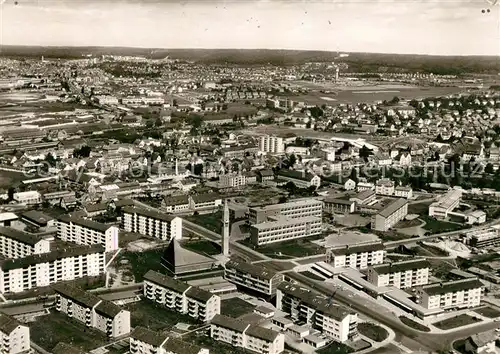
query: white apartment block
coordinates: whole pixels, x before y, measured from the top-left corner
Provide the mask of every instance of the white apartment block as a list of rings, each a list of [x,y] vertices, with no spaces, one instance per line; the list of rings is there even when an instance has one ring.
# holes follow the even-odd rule
[[[111,338],[116,338],[131,332],[130,312],[122,309],[117,305],[112,302],[104,300],[82,289],[61,283],[53,286],[56,293],[56,310],[65,314],[69,317],[74,319],[82,323],[89,328],[94,328],[104,333]]]
[[[260,137],[259,145],[259,149],[261,152],[275,154],[283,154],[285,150],[285,148],[284,139],[281,137],[266,135]]]
[[[119,247],[119,231],[118,227],[108,225],[90,220],[63,215],[58,218],[56,223],[57,229],[57,237],[64,241],[75,243],[81,245],[87,245],[100,244],[104,246],[106,252],[117,250]]]
[[[182,218],[173,215],[163,214],[150,210],[134,207],[126,207],[122,209],[123,214],[122,219],[122,226],[125,231],[137,233],[167,241],[174,239],[180,240],[182,237]]]
[[[285,343],[285,335],[276,331],[255,325],[246,323],[242,321],[221,315],[216,315],[211,323],[210,335],[213,340],[224,342],[234,347],[238,347],[243,348],[252,352],[264,354],[278,354],[284,351]]]
[[[381,210],[376,214],[372,216],[371,222],[371,226],[372,230],[383,231],[387,231],[395,225],[400,221],[404,219],[408,213],[408,202],[404,199],[401,198],[393,202]]]
[[[429,284],[417,289],[417,302],[422,306],[428,309],[451,309],[476,307],[480,305],[482,295],[485,286],[478,278],[466,278],[461,280]]]
[[[253,264],[240,260],[230,260],[225,265],[224,278],[232,283],[266,295],[271,295],[275,294],[279,284],[284,281],[284,275],[262,266],[258,264]]]
[[[377,195],[383,195],[390,196],[394,195],[395,191],[395,184],[392,180],[386,179],[381,179],[376,182],[375,191]]]
[[[293,219],[294,218],[300,218],[308,216],[312,216],[321,218],[323,210],[323,202],[319,200],[308,198],[303,198],[284,203],[264,206],[262,207],[254,207],[249,209],[249,219],[250,223],[255,224],[261,223],[268,220],[269,217],[273,217],[282,216]]]
[[[17,259],[11,259],[0,261],[0,293],[13,293],[25,291],[38,287],[48,286],[63,281],[68,281],[88,276],[99,276],[105,272],[105,248],[101,245],[93,245],[89,246],[75,246],[67,249],[57,250],[46,253],[33,255]]]
[[[136,327],[130,334],[130,342],[129,350],[131,354],[209,354],[209,350],[176,338],[167,336],[163,333],[154,331],[143,327]]]
[[[154,271],[150,270],[144,275],[144,296],[148,299],[164,305],[174,311],[188,315],[203,322],[208,322],[212,320],[216,314],[220,314],[221,298],[207,291]]]
[[[280,217],[276,218],[272,221],[264,222],[252,225],[250,229],[250,238],[253,245],[258,246],[274,243],[287,241],[321,234],[322,230],[322,219],[317,217],[307,216],[308,217],[290,219],[285,217]]]
[[[381,264],[384,262],[385,252],[384,245],[380,242],[369,243],[347,246],[339,248],[331,248],[327,250],[326,261],[336,268],[347,267],[357,269],[365,269],[373,265]]]
[[[14,318],[3,313],[0,313],[0,353],[5,354],[9,354],[26,353],[30,352],[30,328]]]
[[[231,174],[220,175],[219,178],[219,184],[221,187],[228,188],[232,187],[233,188],[234,188],[247,185],[247,180],[246,176],[238,173],[229,173]]]
[[[394,192],[394,196],[404,198],[409,199],[413,197],[413,191],[411,187],[401,186],[399,186],[395,188]]]
[[[29,205],[34,205],[39,204],[42,202],[42,198],[41,194],[37,191],[28,191],[24,192],[20,192],[14,193],[13,198],[17,203]]]
[[[0,227],[0,254],[6,258],[12,259],[23,258],[34,254],[38,254],[50,252],[50,240],[42,238],[37,235],[21,231],[8,227]]]
[[[448,217],[448,213],[452,212],[453,210],[459,206],[462,195],[462,191],[457,189],[452,189],[442,196],[436,202],[432,203],[429,207],[429,216],[443,219]]]
[[[306,289],[300,288],[296,285],[285,282],[278,286],[276,301],[276,308],[290,315],[295,322],[302,322],[320,331],[325,335],[339,342],[343,342],[358,337],[357,325],[358,319],[357,314],[350,311],[346,308],[335,304],[325,298],[319,296]]]
[[[412,260],[369,266],[367,280],[371,283],[378,287],[384,287],[393,286],[399,289],[410,288],[427,284],[429,280],[430,263],[424,259],[414,259]]]

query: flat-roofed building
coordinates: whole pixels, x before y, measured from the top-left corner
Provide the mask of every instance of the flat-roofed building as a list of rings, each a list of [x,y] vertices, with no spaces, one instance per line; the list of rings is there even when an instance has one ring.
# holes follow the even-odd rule
[[[267,244],[282,242],[321,234],[322,230],[322,219],[314,216],[307,216],[300,218],[293,218],[279,217],[273,220],[252,225],[250,228],[250,238],[253,245],[260,246]]]
[[[468,245],[472,247],[478,248],[495,247],[500,245],[500,236],[498,228],[485,228],[468,232],[465,233],[465,238]]]
[[[284,139],[281,137],[269,135],[265,135],[260,137],[259,144],[259,149],[261,152],[275,154],[283,154],[285,150]]]
[[[402,198],[394,201],[381,210],[376,214],[372,216],[371,223],[371,229],[379,231],[387,231],[395,225],[400,221],[404,219],[408,213],[408,201]]]
[[[188,315],[203,322],[209,322],[215,315],[220,314],[220,306],[221,302],[220,297],[207,291],[160,273],[150,270],[144,275],[144,296],[148,299],[164,305],[174,311]]]
[[[12,317],[0,312],[0,353],[10,354],[25,353],[30,352],[30,328]]]
[[[165,333],[155,331],[139,326],[132,331],[130,335],[130,345],[129,349],[131,354],[209,354],[209,350],[187,342],[180,339],[171,337]]]
[[[11,212],[3,212],[5,213],[0,213],[0,226],[4,226],[8,227],[12,226],[13,223],[19,219],[17,215]]]
[[[233,283],[266,295],[272,295],[276,293],[276,290],[279,284],[284,281],[284,275],[258,264],[253,264],[240,260],[230,260],[225,265],[224,278]]]
[[[417,289],[417,299],[419,303],[422,306],[428,309],[435,309],[439,308],[443,309],[464,308],[476,307],[480,305],[481,299],[485,286],[478,278],[467,278],[459,280],[439,283],[429,284]]]
[[[325,212],[332,214],[335,213],[347,213],[349,214],[354,212],[355,210],[356,204],[354,201],[342,199],[334,198],[328,198],[324,200],[324,208]]]
[[[57,237],[64,241],[75,243],[81,245],[85,245],[102,244],[105,248],[106,252],[113,251],[119,248],[119,231],[118,227],[81,218],[73,217],[64,214],[57,219]]]
[[[348,267],[356,269],[365,269],[373,265],[381,264],[384,262],[385,252],[385,248],[381,242],[370,242],[370,243],[350,245],[344,247],[332,248],[328,249],[326,257],[328,263],[329,263],[334,267]]]
[[[411,288],[422,285],[427,284],[429,280],[430,263],[424,259],[414,259],[412,260],[388,263],[370,266],[368,269],[368,281],[378,287],[382,287],[393,286],[397,288]]]
[[[0,254],[6,258],[15,259],[26,257],[32,255],[50,252],[50,241],[47,239],[34,234],[29,233],[8,227],[0,227]]]
[[[443,219],[448,217],[449,213],[459,206],[462,195],[462,191],[458,189],[452,189],[439,198],[436,202],[432,203],[429,207],[429,216]]]
[[[130,319],[130,312],[122,309],[117,305],[109,301],[104,300],[80,288],[66,284],[61,283],[53,286],[56,293],[56,310],[60,312],[65,313],[68,317],[73,318],[90,328],[94,328],[104,333],[109,337],[114,338],[128,334],[131,330]]]
[[[105,273],[105,250],[103,245],[95,245],[85,246],[77,245],[71,248],[55,250],[50,252],[40,254],[36,254],[22,258],[4,260],[0,261],[0,292],[5,293],[14,293],[21,292],[38,287],[48,286],[57,282],[74,280],[78,278],[98,276]]]
[[[210,334],[212,339],[230,344],[234,347],[239,347],[253,352],[265,354],[278,354],[284,351],[285,343],[284,334],[280,333],[276,331],[255,325],[246,323],[242,321],[221,315],[216,315],[211,323]]]
[[[258,207],[253,207],[249,209],[249,219],[250,223],[255,224],[261,223],[266,221],[271,217],[283,216],[291,219],[296,218],[300,218],[308,216],[321,217],[323,210],[323,202],[319,200],[311,198],[303,198],[284,203],[269,205]]]
[[[42,229],[51,228],[56,226],[56,219],[48,215],[36,210],[31,210],[21,214],[21,219],[25,224],[33,226]]]
[[[172,215],[159,213],[155,211],[134,207],[126,207],[122,209],[122,226],[125,231],[133,232],[168,241],[174,239],[178,240],[182,238],[182,218]]]
[[[26,191],[24,192],[20,192],[14,193],[13,198],[15,201],[21,204],[32,205],[41,204],[42,200],[41,194],[37,191]]]
[[[320,296],[308,290],[301,288],[294,284],[283,282],[278,287],[276,299],[276,308],[290,315],[293,320],[297,322],[302,322],[320,331],[325,335],[339,342],[344,342],[358,337],[357,324],[358,318],[357,314],[340,305],[337,305],[328,299]]]

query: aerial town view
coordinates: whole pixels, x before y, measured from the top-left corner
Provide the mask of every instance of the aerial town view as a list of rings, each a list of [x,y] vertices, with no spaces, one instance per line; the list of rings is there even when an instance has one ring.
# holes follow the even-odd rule
[[[500,26],[500,5],[495,1],[430,2],[405,0],[362,2],[254,0],[158,1],[1,0],[0,13],[0,354],[34,353],[43,354],[310,354],[500,353]]]

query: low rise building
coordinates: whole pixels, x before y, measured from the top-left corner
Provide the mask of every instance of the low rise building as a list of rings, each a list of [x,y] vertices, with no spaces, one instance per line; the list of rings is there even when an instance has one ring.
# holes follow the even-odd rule
[[[357,203],[355,204],[362,205],[366,205],[371,203],[375,201],[376,199],[376,192],[370,189],[365,189],[349,199],[351,201],[353,201]]]
[[[381,195],[390,196],[394,195],[395,191],[395,182],[389,179],[381,179],[379,180],[378,180],[375,187],[375,191],[377,195]]]
[[[358,337],[357,324],[358,318],[357,314],[350,311],[346,308],[335,304],[331,301],[307,290],[300,288],[296,285],[285,282],[278,286],[276,299],[277,309],[289,314],[294,321],[302,322],[320,331],[325,335],[333,339],[338,342],[343,342],[354,339]]]
[[[139,326],[132,331],[130,335],[130,345],[129,349],[131,354],[209,354],[209,350],[187,342],[177,338],[172,337],[160,332],[158,332]]]
[[[428,309],[444,309],[465,308],[476,307],[480,305],[481,299],[485,286],[478,278],[467,278],[460,280],[429,284],[417,289],[417,300],[419,304]]]
[[[193,210],[207,210],[216,209],[222,205],[222,199],[220,195],[216,193],[209,193],[205,194],[201,194],[195,195],[190,196],[190,208]]]
[[[336,213],[347,213],[349,214],[355,212],[356,202],[349,200],[334,198],[328,198],[324,200],[324,211],[331,214]]]
[[[388,263],[370,266],[368,269],[368,275],[367,280],[371,283],[378,287],[382,287],[393,286],[397,288],[411,288],[427,284],[429,280],[430,263],[424,259],[414,259],[412,260]]]
[[[381,210],[376,214],[372,216],[371,223],[371,229],[379,231],[387,231],[395,225],[400,221],[404,219],[408,213],[408,202],[404,199],[401,198],[391,203]]]
[[[0,312],[0,353],[10,354],[27,353],[31,351],[30,336],[30,328],[12,317]]]
[[[177,312],[188,315],[203,322],[209,322],[218,314],[220,314],[220,308],[221,302],[220,297],[209,292],[183,282],[163,274],[150,270],[144,275],[144,296],[150,300],[157,302]]]
[[[20,192],[14,193],[13,198],[17,203],[29,205],[34,205],[39,204],[42,202],[42,198],[41,194],[37,191],[27,191],[23,192]]]
[[[210,335],[212,339],[230,344],[231,346],[243,348],[252,352],[267,354],[278,354],[284,351],[285,343],[284,335],[276,331],[255,325],[246,323],[242,321],[221,315],[216,315],[211,323]]]
[[[442,219],[447,218],[449,213],[459,206],[462,195],[462,191],[458,189],[452,189],[439,198],[436,202],[432,203],[429,207],[429,216]]]
[[[109,337],[114,338],[128,334],[131,330],[130,319],[130,312],[122,309],[117,305],[109,301],[100,298],[79,288],[61,283],[53,286],[56,293],[56,307],[57,311],[65,313],[68,317],[73,318],[82,323],[87,327],[96,329],[104,333]]]
[[[467,338],[465,342],[465,352],[473,354],[493,354],[497,352],[496,348],[497,334],[492,330],[488,331],[474,334]]]
[[[50,242],[48,239],[38,236],[38,235],[25,232],[9,227],[0,227],[0,254],[6,258],[15,259],[26,257],[32,255],[50,252]]]
[[[122,209],[122,226],[125,231],[138,233],[163,240],[182,239],[182,218],[175,216],[166,214],[162,214],[155,211],[134,207],[126,207]]]
[[[348,267],[356,269],[365,269],[373,265],[381,264],[384,262],[385,252],[384,245],[380,242],[369,243],[352,245],[348,245],[344,247],[332,248],[328,249],[326,257],[328,263],[332,264],[333,267]]]
[[[498,229],[491,227],[492,228],[487,228],[471,231],[465,233],[465,240],[468,245],[472,247],[479,248],[495,247],[500,245],[500,234]]]
[[[85,219],[64,215],[57,218],[57,237],[64,241],[75,243],[81,245],[85,245],[102,244],[105,248],[106,252],[117,250],[119,247],[119,231],[118,227],[105,224]]]
[[[229,281],[235,284],[266,295],[274,295],[279,284],[284,281],[284,275],[258,264],[253,264],[240,260],[230,260],[225,265],[224,278]]]
[[[56,219],[48,215],[36,210],[32,210],[25,212],[21,215],[21,219],[25,224],[41,229],[47,229],[52,228],[56,226]]]
[[[178,213],[189,212],[190,205],[189,196],[185,195],[181,195],[179,196],[169,196],[165,197],[165,203],[164,207],[167,213]]]
[[[394,190],[394,196],[404,198],[409,199],[413,197],[413,191],[411,187],[407,186],[396,186]]]

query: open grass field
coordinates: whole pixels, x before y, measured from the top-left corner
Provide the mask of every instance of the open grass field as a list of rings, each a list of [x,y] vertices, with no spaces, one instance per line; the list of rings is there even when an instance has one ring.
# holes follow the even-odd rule
[[[465,314],[461,314],[461,315],[443,320],[435,323],[433,325],[438,328],[443,330],[447,330],[465,326],[479,322],[481,322],[481,319]]]
[[[321,354],[347,354],[352,353],[355,351],[353,349],[344,344],[336,342],[334,342],[329,345],[323,348],[316,351],[316,353]]]
[[[48,315],[38,318],[36,322],[30,323],[30,332],[31,340],[44,349],[50,352],[59,342],[65,342],[82,349],[87,352],[91,350],[99,347],[108,343],[108,339],[106,338],[105,334],[93,329],[88,328],[75,320],[69,318],[65,315],[57,312],[53,312]]]
[[[317,255],[325,253],[325,249],[322,247],[305,239],[301,240],[300,239],[292,241],[276,243],[260,247],[257,247],[257,251],[268,256],[272,258],[284,259],[291,258],[289,259],[308,256]],[[244,240],[242,243],[248,246],[248,240]]]
[[[432,234],[446,232],[459,230],[464,229],[464,225],[445,221],[438,220],[431,217],[425,216],[421,216],[421,218],[426,224],[422,227],[426,230]]]
[[[500,317],[500,310],[498,310],[498,309],[486,306],[475,310],[473,311],[483,316],[490,318],[496,318]]]
[[[249,313],[252,313],[255,308],[255,306],[240,298],[233,298],[225,299],[221,301],[221,313],[226,316],[234,318],[237,318]]]
[[[389,335],[389,334],[386,329],[375,324],[366,322],[363,322],[358,324],[358,329],[359,333],[377,342],[381,342],[385,340]]]

